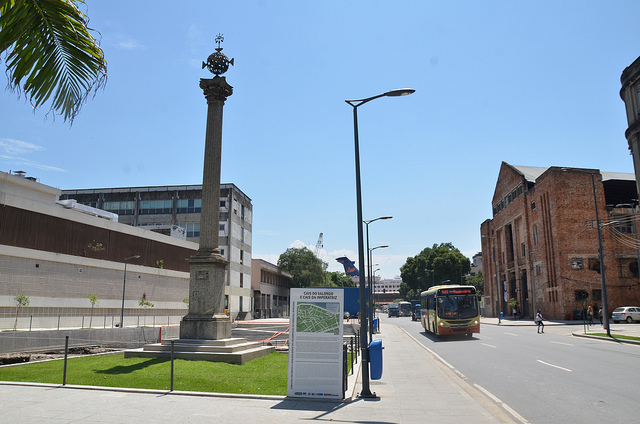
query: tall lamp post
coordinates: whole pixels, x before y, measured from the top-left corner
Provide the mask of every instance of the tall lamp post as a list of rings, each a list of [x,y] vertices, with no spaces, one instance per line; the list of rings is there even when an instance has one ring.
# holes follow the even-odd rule
[[[358,246],[359,268],[362,272],[364,268],[364,257],[363,228],[361,186],[360,169],[359,146],[357,114],[357,108],[362,105],[368,102],[381,97],[392,97],[408,95],[414,93],[415,89],[397,89],[374,96],[362,99],[350,100],[344,100],[353,108],[355,159],[356,185],[357,217],[358,235]],[[364,274],[361,272],[359,276],[360,302],[361,329],[360,334],[361,340],[362,368],[362,390],[359,397],[368,398],[372,398],[377,396],[370,391],[369,371],[368,336],[367,320],[361,318],[365,317],[366,311],[366,298]]]
[[[373,291],[374,285],[372,282],[372,277],[371,277],[373,273],[371,272],[373,267],[372,262],[372,251],[381,248],[385,248],[390,247],[387,245],[383,245],[368,249],[368,258],[369,264],[368,271],[370,271],[369,276],[369,299],[370,315],[369,320],[370,320],[369,324],[370,340],[373,340],[373,318],[375,309],[374,308],[374,298]]]
[[[374,249],[369,249],[369,232],[368,228],[370,223],[380,220],[392,219],[392,216],[383,216],[371,220],[367,220],[363,221],[365,225],[366,229],[366,238],[367,260],[367,274],[369,293],[369,304],[371,309],[370,314],[371,314],[370,318],[369,327],[370,338],[372,341],[373,333],[373,317],[374,313],[373,302],[374,297],[373,294],[373,286],[371,280],[372,260],[371,255],[371,251]]]
[[[607,337],[611,337],[610,331],[608,305],[607,300],[606,281],[605,272],[606,270],[604,260],[602,237],[602,228],[613,223],[601,224],[598,211],[598,206],[595,181],[595,172],[589,170],[585,170],[573,168],[562,168],[562,172],[572,171],[586,173],[591,176],[592,188],[595,212],[597,228],[598,246],[598,254],[600,265],[602,301],[603,303],[603,326],[606,330]]]
[[[594,173],[590,173],[591,177],[594,202],[596,219],[598,240],[598,250],[600,265],[601,285],[603,308],[603,325],[606,330],[607,337],[611,337],[609,321],[609,317],[607,301],[604,255],[603,254],[602,236],[601,232],[603,225],[601,225],[598,212],[596,190]]]
[[[124,258],[124,264],[125,262],[124,271],[123,287],[122,304],[121,313],[120,328],[124,328],[124,323],[123,319],[124,313],[125,291],[126,287],[126,277],[127,261],[131,259],[135,259],[140,258],[140,255],[135,255],[128,257]]]

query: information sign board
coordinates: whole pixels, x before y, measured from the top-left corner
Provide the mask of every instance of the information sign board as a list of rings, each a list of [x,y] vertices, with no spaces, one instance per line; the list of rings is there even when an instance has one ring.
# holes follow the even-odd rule
[[[342,399],[343,322],[344,294],[341,289],[323,288],[309,288],[307,289],[291,289],[290,320],[289,338],[290,344],[288,378],[288,396],[292,397],[315,398],[327,398]]]

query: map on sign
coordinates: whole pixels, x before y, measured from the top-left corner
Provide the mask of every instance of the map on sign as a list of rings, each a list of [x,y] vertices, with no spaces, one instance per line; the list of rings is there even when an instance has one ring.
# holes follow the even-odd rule
[[[340,302],[298,302],[296,312],[297,316],[296,325],[296,331],[303,333],[321,333],[340,334],[341,317],[340,310]]]

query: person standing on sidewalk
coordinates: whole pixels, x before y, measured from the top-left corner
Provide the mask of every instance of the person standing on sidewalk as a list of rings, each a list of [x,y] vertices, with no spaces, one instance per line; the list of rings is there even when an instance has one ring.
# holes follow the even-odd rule
[[[541,310],[538,310],[536,317],[536,321],[537,325],[538,333],[544,333],[544,326],[543,319],[544,319],[541,313]],[[542,327],[542,331],[540,331],[541,329]]]

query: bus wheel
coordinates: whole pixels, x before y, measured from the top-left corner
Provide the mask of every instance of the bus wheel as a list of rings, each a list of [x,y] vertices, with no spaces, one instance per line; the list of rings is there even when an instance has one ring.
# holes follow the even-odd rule
[[[473,336],[473,333],[467,333],[466,335],[470,338],[474,337]]]

